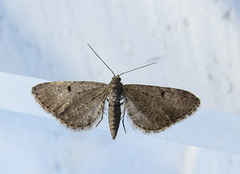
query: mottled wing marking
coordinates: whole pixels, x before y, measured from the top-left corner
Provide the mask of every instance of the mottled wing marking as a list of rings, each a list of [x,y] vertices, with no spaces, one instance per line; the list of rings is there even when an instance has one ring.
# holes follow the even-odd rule
[[[153,86],[143,85],[124,85],[124,96],[126,104],[128,115],[135,125],[139,128],[145,133],[156,132],[160,131],[185,118],[193,113],[197,108],[200,104],[200,100],[196,96],[189,92],[179,89],[170,88]]]
[[[71,81],[59,81],[55,82],[49,82],[36,85],[32,88],[32,92],[36,99],[38,103],[40,103],[43,108],[47,111],[53,114],[60,122],[64,124],[68,127],[75,130],[81,130],[86,129],[92,127],[94,123],[98,120],[100,115],[103,114],[104,107],[106,98],[108,93],[107,85],[103,83],[93,82],[87,82],[81,81],[83,82]]]

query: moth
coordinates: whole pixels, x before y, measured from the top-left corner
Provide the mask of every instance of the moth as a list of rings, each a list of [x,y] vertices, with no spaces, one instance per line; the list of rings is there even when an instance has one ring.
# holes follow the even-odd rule
[[[115,139],[119,128],[121,118],[125,132],[124,117],[126,110],[128,116],[135,126],[145,133],[154,133],[162,131],[168,127],[192,114],[196,111],[200,104],[200,99],[193,94],[185,90],[165,87],[132,84],[122,85],[120,76],[131,71],[148,66],[156,62],[124,72],[116,76],[113,71],[108,66],[98,55],[88,43],[88,45],[91,49],[113,74],[112,81],[108,84],[96,82],[84,81],[58,81],[39,84],[32,88],[32,93],[37,101],[43,108],[45,110],[49,112],[70,129],[77,130],[85,130],[90,129],[94,125],[98,126],[103,119],[105,102],[108,101],[108,118],[111,135],[113,140]],[[123,114],[121,111],[121,107],[123,104]]]

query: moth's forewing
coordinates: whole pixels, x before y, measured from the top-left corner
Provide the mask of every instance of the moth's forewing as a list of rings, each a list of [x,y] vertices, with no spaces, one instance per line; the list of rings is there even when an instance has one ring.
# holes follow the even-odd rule
[[[142,130],[147,133],[152,132],[156,132],[160,131],[185,118],[193,113],[197,108],[200,104],[200,100],[196,96],[189,92],[184,90],[171,88],[160,87],[156,86],[138,85],[124,85],[124,96],[126,104],[128,114],[133,123]]]
[[[69,81],[58,81],[56,82],[49,82],[36,85],[32,89],[32,93],[35,97],[38,103],[47,111],[53,114],[60,122],[73,129],[79,130],[86,129],[92,127],[95,122],[99,119],[99,117],[103,112],[105,102],[107,94],[106,85],[107,84],[94,82],[89,82],[81,81],[83,82]]]

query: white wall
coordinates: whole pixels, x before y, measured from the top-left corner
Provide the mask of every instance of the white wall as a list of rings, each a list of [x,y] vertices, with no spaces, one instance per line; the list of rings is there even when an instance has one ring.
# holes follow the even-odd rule
[[[116,1],[104,0],[100,1],[94,0],[85,1],[81,0],[37,0],[33,1],[27,0],[1,0],[0,5],[0,72],[4,72],[51,80],[83,80],[105,82],[110,82],[112,74],[98,59],[86,44],[89,43],[117,74],[122,72],[153,61],[158,61],[158,64],[122,76],[123,83],[133,83],[148,84],[186,89],[197,95],[202,101],[201,108],[238,114],[240,113],[240,83],[239,79],[240,73],[240,36],[239,15],[240,1],[236,0],[150,0]],[[195,144],[188,139],[180,142],[172,137],[173,144],[165,146],[166,141],[154,144],[155,139],[151,141],[143,135],[133,140],[139,142],[144,141],[141,147],[154,149],[144,153],[143,148],[133,153],[143,153],[145,158],[149,152],[148,160],[154,153],[159,144],[165,147],[156,154],[166,156],[161,162],[169,158],[169,163],[165,161],[159,168],[170,173],[178,173],[187,170],[187,165],[182,170],[181,162],[186,154],[184,165],[188,163],[188,154],[192,155],[191,160],[197,153],[199,163],[194,160],[195,167],[191,164],[188,173],[195,171],[204,173],[202,166],[206,166],[203,159],[207,159],[214,161],[205,171],[219,173],[226,171],[234,173],[239,167],[236,163],[239,159],[238,152],[225,150],[236,148],[228,144],[221,152],[220,156],[216,155],[216,151],[212,152],[192,148],[205,148],[200,142],[208,143],[213,135],[223,135],[209,144],[219,144],[227,138],[236,139],[237,127],[230,135],[219,132],[220,127],[216,126],[211,135],[208,131],[201,134],[202,140],[197,139]],[[23,122],[22,129],[13,129],[7,126],[2,129],[2,139],[7,143],[19,143],[14,136],[19,130],[23,130],[22,136],[26,135],[26,144],[30,143],[33,147],[33,151],[36,151],[38,141],[31,144],[32,133],[28,134],[30,129]],[[129,147],[126,139],[118,150],[114,144],[110,152],[120,150],[114,158],[115,162],[120,162],[124,165],[125,148]],[[225,125],[224,130],[233,129],[231,125],[235,119],[223,116],[221,121],[216,125]],[[66,133],[64,128],[59,131],[72,141],[79,138],[83,133],[76,134]],[[218,121],[217,113],[200,113],[202,119],[208,121],[208,117],[214,118]],[[146,165],[142,157],[140,162],[133,166],[133,171],[139,166],[148,165],[142,171],[152,167],[150,163]],[[27,113],[23,111],[14,110],[17,106],[6,108],[2,99],[3,109],[8,109],[15,112]],[[1,117],[3,125],[11,125],[7,117]],[[77,143],[69,153],[82,154],[75,151],[81,144]],[[202,121],[196,129],[197,132],[201,132],[200,126],[206,124]],[[174,136],[182,138],[182,133],[177,131]],[[64,164],[66,157],[61,156],[60,164]],[[46,166],[41,160],[33,164]],[[46,136],[48,132],[40,132],[40,137]],[[210,135],[208,141],[204,141],[204,135]],[[171,164],[175,164],[173,169],[165,167]],[[48,140],[43,138],[41,148]],[[2,148],[11,147],[7,144],[2,144]],[[88,137],[90,133],[84,133],[83,138]],[[110,154],[104,142],[103,148]],[[16,152],[22,152],[24,144]],[[167,157],[171,149],[175,149],[171,155]],[[132,147],[125,152],[128,153],[136,147]],[[58,173],[69,173],[64,169]],[[95,132],[92,137],[97,136],[100,132]],[[90,143],[94,148],[98,143]],[[33,122],[37,124],[39,120],[36,118]],[[32,152],[25,146],[28,154]],[[186,153],[178,149],[187,149]],[[124,154],[120,161],[116,159]],[[219,150],[214,146],[209,149]],[[30,161],[36,157],[26,158]],[[105,171],[110,171],[115,169],[109,168]],[[29,120],[27,115],[23,120]],[[211,128],[210,123],[206,129]],[[109,157],[107,161],[114,160]],[[5,160],[0,157],[0,162]],[[63,146],[64,150],[69,146]],[[171,157],[178,160],[170,160]],[[209,122],[214,124],[214,120]],[[173,156],[176,151],[177,156]],[[223,163],[227,164],[221,167]]]

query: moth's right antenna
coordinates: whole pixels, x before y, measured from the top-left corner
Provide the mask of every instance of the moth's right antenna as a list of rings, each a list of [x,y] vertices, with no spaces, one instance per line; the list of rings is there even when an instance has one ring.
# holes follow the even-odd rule
[[[121,76],[123,74],[131,72],[141,68],[143,68],[150,65],[158,63],[159,62],[154,62],[150,63],[146,65],[138,67],[128,71],[124,72],[118,75]]]
[[[106,66],[113,74],[115,76],[114,72],[111,70],[111,69],[101,58],[89,44],[87,44],[97,56]]]

